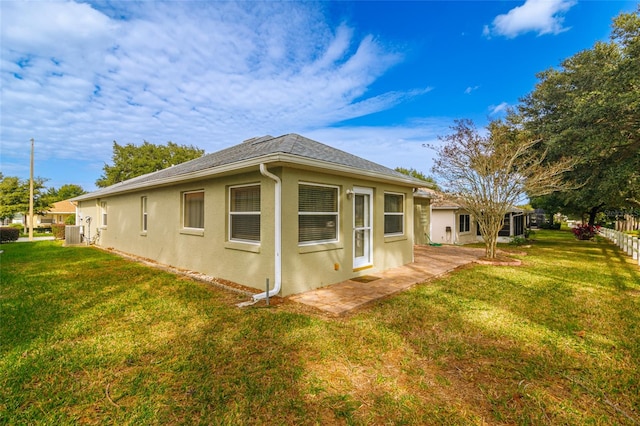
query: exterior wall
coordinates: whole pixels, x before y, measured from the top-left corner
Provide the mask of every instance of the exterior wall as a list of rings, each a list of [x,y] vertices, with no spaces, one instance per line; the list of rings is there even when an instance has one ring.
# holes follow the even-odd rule
[[[289,295],[332,284],[360,276],[375,274],[386,269],[399,266],[413,261],[413,205],[412,188],[376,183],[368,181],[288,168],[284,170],[282,191],[283,197],[283,207],[282,254],[283,262],[282,295]],[[339,187],[339,220],[338,241],[333,243],[310,245],[298,245],[298,186],[299,182],[334,185]],[[353,233],[353,198],[348,196],[346,191],[354,187],[367,187],[373,189],[373,218],[372,229],[373,265],[365,269],[354,270],[353,263],[354,254]],[[404,236],[384,237],[384,192],[404,193]]]
[[[478,226],[474,216],[465,210],[460,210],[456,212],[455,218],[456,222],[456,228],[455,228],[457,240],[456,241],[457,244],[466,244],[473,243],[477,242],[477,230]],[[461,214],[470,214],[470,222],[469,231],[463,233],[459,232],[459,222]]]
[[[274,250],[274,207],[275,182],[256,171],[248,173],[146,190],[79,202],[79,224],[86,226],[86,216],[91,216],[90,229],[84,229],[94,238],[99,231],[98,245],[153,260],[160,263],[231,281],[263,291],[268,277],[273,288],[275,271]],[[268,170],[282,179],[282,284],[281,295],[285,296],[336,283],[358,276],[370,274],[411,262],[413,258],[413,207],[412,188],[377,183],[296,169],[272,167]],[[314,245],[298,245],[298,182],[333,185],[338,186],[339,202],[338,242]],[[261,240],[259,244],[231,242],[228,237],[228,186],[261,183]],[[373,187],[373,266],[360,270],[353,269],[353,202],[345,191],[355,186]],[[404,194],[404,236],[384,237],[384,191]],[[182,226],[182,192],[204,189],[204,231],[184,230]],[[147,196],[147,232],[142,231],[141,197]],[[107,227],[101,226],[101,202],[107,202]]]
[[[455,241],[455,217],[454,210],[450,209],[440,209],[432,208],[432,214],[431,219],[432,223],[431,228],[432,233],[431,238],[432,242],[444,244],[453,244]],[[451,230],[447,233],[447,226]]]
[[[431,232],[431,212],[430,199],[426,198],[416,198],[414,200],[414,244],[421,245],[428,245]]]
[[[469,232],[459,233],[460,215],[469,214],[467,211],[459,208],[434,208],[432,211],[432,240],[434,243],[453,244],[467,244],[477,242],[477,224],[473,216],[470,217],[470,228]],[[447,232],[447,227],[450,227],[450,232]]]
[[[259,289],[264,288],[265,277],[274,277],[273,246],[273,227],[267,225],[273,223],[274,183],[256,172],[230,177],[213,179],[148,190],[81,202],[79,206],[80,217],[91,216],[91,237],[99,230],[100,236],[96,243],[100,246],[151,259],[157,262],[179,268],[196,271],[211,276],[228,280]],[[261,244],[238,243],[228,241],[228,185],[240,185],[260,182],[261,188]],[[182,228],[182,195],[184,191],[204,190],[204,231],[186,230]],[[142,196],[147,196],[147,232],[142,232],[141,219],[141,200]],[[100,202],[107,202],[107,227],[101,226]]]

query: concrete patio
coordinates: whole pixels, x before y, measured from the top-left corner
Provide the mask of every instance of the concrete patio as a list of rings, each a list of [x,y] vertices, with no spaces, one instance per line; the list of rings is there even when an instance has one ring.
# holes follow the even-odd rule
[[[404,290],[416,284],[431,280],[446,273],[466,264],[470,263],[484,255],[484,249],[444,245],[439,247],[431,246],[414,246],[414,262],[401,267],[395,268],[369,276],[363,277],[366,282],[350,280],[303,293],[290,296],[290,300],[314,307],[333,315],[341,315],[379,299]]]

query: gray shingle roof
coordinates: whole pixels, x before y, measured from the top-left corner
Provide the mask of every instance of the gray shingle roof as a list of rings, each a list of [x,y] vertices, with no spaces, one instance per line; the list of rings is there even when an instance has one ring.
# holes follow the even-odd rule
[[[152,186],[157,183],[169,180],[179,180],[181,176],[186,176],[199,172],[210,170],[211,174],[215,174],[217,168],[252,159],[256,159],[274,154],[288,154],[292,156],[333,164],[371,173],[394,180],[413,180],[412,178],[386,167],[302,136],[295,134],[287,134],[279,137],[266,136],[253,138],[236,145],[169,168],[137,177],[76,198],[77,199],[89,199],[126,191],[130,189]],[[420,181],[416,180],[417,187]]]

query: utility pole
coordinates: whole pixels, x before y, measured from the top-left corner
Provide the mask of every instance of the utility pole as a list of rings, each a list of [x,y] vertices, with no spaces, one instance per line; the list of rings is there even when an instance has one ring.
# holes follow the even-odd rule
[[[34,205],[34,140],[32,137],[31,142],[31,146],[30,169],[30,187],[29,210],[29,241],[33,241],[33,237],[34,215],[33,211]]]

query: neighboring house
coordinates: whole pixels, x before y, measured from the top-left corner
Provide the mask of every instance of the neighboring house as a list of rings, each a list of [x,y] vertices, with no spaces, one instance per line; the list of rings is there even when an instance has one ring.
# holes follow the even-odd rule
[[[50,209],[49,209],[43,214],[34,214],[34,228],[51,228],[51,224],[64,224],[68,217],[76,215],[76,206],[68,200],[64,200],[52,204]],[[29,228],[29,215],[15,215],[14,219],[19,219],[21,224],[24,219],[26,222],[26,227]]]
[[[431,219],[432,225],[431,232],[431,239],[434,243],[455,244],[465,244],[483,241],[479,228],[475,219],[472,214],[456,203],[445,198],[440,199],[432,202],[431,211]],[[498,242],[509,242],[512,238],[517,236],[521,237],[524,236],[525,227],[527,222],[524,211],[514,207],[505,216],[503,228],[499,231]]]
[[[533,211],[528,213],[530,226],[533,228],[542,228],[547,221],[546,212],[542,209],[534,209]]]
[[[78,205],[78,223],[100,246],[151,259],[157,262],[227,280],[260,290],[265,288],[266,279],[270,280],[271,294],[290,295],[410,263],[413,259],[414,189],[420,185],[420,181],[380,165],[295,134],[254,138],[218,152],[156,172],[128,180],[73,199]],[[254,299],[265,297],[263,292]]]
[[[44,225],[57,224],[65,224],[67,219],[74,216],[76,213],[76,205],[68,200],[64,200],[52,204],[51,208],[43,215],[39,216],[39,220],[40,224]]]

